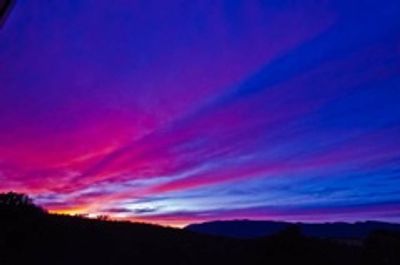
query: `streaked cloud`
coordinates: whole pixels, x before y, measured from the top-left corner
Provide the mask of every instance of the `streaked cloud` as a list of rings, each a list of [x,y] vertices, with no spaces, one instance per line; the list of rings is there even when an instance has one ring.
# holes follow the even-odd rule
[[[383,1],[221,1],[217,3],[148,1],[117,1],[111,5],[102,1],[75,3],[64,1],[43,5],[19,0],[1,33],[0,54],[0,81],[0,191],[12,190],[29,193],[42,205],[52,211],[65,213],[108,214],[116,218],[180,225],[203,220],[240,218],[302,220],[363,220],[370,219],[400,221],[400,213],[396,208],[400,201],[400,105],[400,46],[398,13],[399,3],[393,0]]]

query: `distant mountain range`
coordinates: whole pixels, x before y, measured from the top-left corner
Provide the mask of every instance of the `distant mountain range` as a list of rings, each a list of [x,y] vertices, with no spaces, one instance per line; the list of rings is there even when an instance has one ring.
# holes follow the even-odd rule
[[[297,224],[297,228],[291,224],[282,222],[240,221],[228,222],[215,222],[188,226],[185,230],[147,224],[90,219],[74,216],[50,214],[34,204],[30,198],[25,195],[10,192],[6,194],[0,194],[0,265],[7,265],[54,265],[86,264],[107,265],[150,265],[154,264],[217,265],[223,264],[236,265],[248,264],[253,265],[270,264],[291,265],[296,264],[319,265],[400,265],[400,233],[380,231],[370,233],[366,238],[348,239],[349,236],[363,236],[367,231],[378,230],[400,230],[400,225],[371,222],[352,224]],[[342,237],[342,239],[321,238],[320,236]],[[306,237],[300,233],[307,234],[319,237]],[[231,236],[227,237],[208,235],[209,234]],[[253,238],[251,239],[240,239],[231,237]]]
[[[295,223],[268,221],[234,220],[236,221],[217,221],[188,225],[185,229],[190,231],[204,234],[222,236],[236,238],[254,238],[273,235],[278,233],[292,226],[296,226],[299,227],[303,235],[312,237],[327,238],[366,238],[371,232],[378,231],[393,231],[400,232],[400,224],[371,221],[351,223],[344,223],[340,222],[334,223]]]

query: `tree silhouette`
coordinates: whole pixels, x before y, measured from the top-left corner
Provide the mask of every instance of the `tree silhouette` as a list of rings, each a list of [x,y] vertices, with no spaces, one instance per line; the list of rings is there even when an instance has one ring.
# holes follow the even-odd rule
[[[184,230],[145,224],[102,220],[106,217],[100,215],[98,219],[83,218],[65,215],[39,214],[44,212],[27,195],[13,192],[0,194],[0,265],[11,265],[24,264],[37,265],[56,264],[60,265],[83,264],[110,265],[108,264],[128,265],[132,264],[139,265],[157,264],[214,265],[226,264],[233,265],[249,264],[253,265],[270,264],[290,265],[295,264],[322,265],[400,265],[400,234],[389,232],[374,233],[365,240],[361,239],[365,244],[355,245],[344,244],[334,239],[316,238],[303,236],[299,225],[295,224],[274,235],[259,238],[241,239],[207,235]]]
[[[13,192],[10,192],[6,193],[0,194],[0,204],[12,207],[28,206],[32,206],[34,204],[33,203],[32,199],[27,196],[28,195]]]
[[[102,221],[109,221],[110,219],[111,218],[107,215],[98,215],[96,218],[97,220]]]
[[[13,192],[9,192],[7,193],[0,193],[0,210],[4,210],[18,212],[33,213],[43,213],[44,211],[43,209],[33,203],[33,200],[28,196],[24,194],[20,193]]]

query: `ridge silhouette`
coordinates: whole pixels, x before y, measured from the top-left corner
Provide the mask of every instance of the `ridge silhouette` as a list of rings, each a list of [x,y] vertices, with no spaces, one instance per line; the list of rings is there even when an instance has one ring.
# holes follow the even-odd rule
[[[25,264],[95,264],[99,265],[106,264],[183,264],[187,265],[196,264],[233,264],[310,264],[333,265],[340,264],[379,265],[383,264],[396,265],[400,264],[400,235],[395,232],[373,232],[360,244],[356,245],[336,240],[315,238],[304,236],[298,226],[294,225],[287,228],[274,235],[246,240],[201,234],[183,229],[176,229],[147,224],[88,219],[81,217],[49,214],[34,204],[28,196],[12,192],[0,195],[0,265]]]
[[[325,223],[293,223],[277,221],[263,221],[241,220],[235,220],[231,221],[217,221],[195,224],[191,224],[185,227],[186,230],[205,234],[246,239],[269,236],[276,234],[294,225],[298,227],[301,232],[306,236],[312,237],[338,239],[359,239],[366,238],[370,233],[378,230],[389,231],[395,231],[400,232],[400,224],[389,223],[373,221],[369,221],[352,223],[339,222]]]

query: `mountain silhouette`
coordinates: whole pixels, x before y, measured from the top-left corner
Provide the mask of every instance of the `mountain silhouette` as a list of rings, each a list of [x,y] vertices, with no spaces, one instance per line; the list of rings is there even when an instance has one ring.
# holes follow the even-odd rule
[[[178,229],[140,223],[120,222],[103,219],[89,219],[81,217],[50,214],[35,205],[26,195],[14,193],[0,194],[0,265],[9,265],[25,264],[34,265],[66,265],[74,264],[117,265],[140,264],[193,265],[216,264],[239,265],[245,264],[254,265],[270,264],[344,265],[400,265],[400,233],[383,231],[373,232],[357,244],[348,244],[348,242],[328,239],[304,236],[299,225],[286,225],[273,235],[249,239],[240,239],[202,234],[185,229]],[[275,223],[276,226],[283,225]]]
[[[291,223],[285,222],[263,221],[241,220],[235,220],[233,221],[216,221],[197,224],[192,224],[185,227],[185,229],[190,231],[204,234],[222,236],[236,238],[254,238],[268,236],[276,234],[286,229],[291,226],[295,225],[299,227],[302,234],[309,237],[345,239],[346,238],[351,238],[358,239],[365,238],[371,233],[375,231],[391,231],[400,232],[400,224],[371,221],[351,223],[338,222],[334,223]]]

